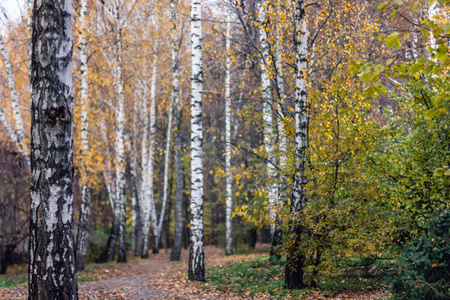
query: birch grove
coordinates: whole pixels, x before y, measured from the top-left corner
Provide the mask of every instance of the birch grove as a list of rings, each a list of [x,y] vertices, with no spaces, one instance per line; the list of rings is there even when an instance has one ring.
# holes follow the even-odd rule
[[[324,294],[346,293],[364,279],[363,272],[373,270],[375,280],[384,280],[384,269],[394,270],[390,288],[370,283],[374,290],[361,289],[357,295],[390,294],[397,298],[420,298],[447,297],[445,278],[446,230],[435,229],[448,223],[449,167],[449,21],[450,7],[447,0],[390,0],[374,2],[360,0],[308,1],[253,0],[208,2],[171,0],[164,2],[109,0],[53,0],[22,1],[0,3],[0,219],[0,275],[4,277],[0,297],[13,298],[9,278],[19,267],[6,271],[9,266],[29,260],[29,299],[66,299],[106,297],[120,293],[127,299],[143,294],[144,284],[120,291],[120,285],[111,287],[110,294],[81,286],[79,296],[75,272],[84,280],[91,263],[118,261],[117,270],[127,270],[128,255],[150,260],[132,259],[142,271],[163,260],[180,261],[165,271],[184,268],[190,281],[207,281],[207,287],[224,291],[224,298],[244,291],[246,297],[299,297],[305,287]],[[412,258],[423,258],[428,249],[417,249],[418,245],[433,245],[427,264],[442,281],[432,279]],[[100,267],[108,278],[121,277],[124,272],[109,272],[109,265]],[[208,259],[226,260],[207,271]],[[167,283],[178,279],[176,272],[168,272]],[[259,253],[249,259],[241,253]],[[144,286],[153,289],[153,280]]]

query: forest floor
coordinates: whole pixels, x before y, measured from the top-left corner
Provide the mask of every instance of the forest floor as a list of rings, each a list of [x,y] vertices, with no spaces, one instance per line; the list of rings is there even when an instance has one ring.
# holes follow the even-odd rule
[[[131,300],[150,299],[262,299],[280,299],[280,297],[275,297],[268,294],[251,292],[251,291],[236,293],[231,284],[227,290],[216,288],[207,277],[207,283],[192,282],[187,279],[188,250],[183,250],[181,262],[169,262],[170,252],[166,254],[163,248],[159,254],[151,254],[149,259],[131,258],[127,264],[98,264],[89,266],[86,271],[77,274],[80,299],[92,300],[97,299]],[[333,299],[337,300],[350,299],[358,300],[381,299],[386,299],[390,296],[385,287],[379,287],[375,289],[369,289],[356,292],[335,293],[326,297],[320,291],[309,291],[304,299]],[[206,265],[209,270],[219,269],[231,264],[261,256],[261,249],[254,254],[247,254],[228,256],[224,256],[223,250],[209,246],[205,248]],[[8,271],[7,275],[0,277],[0,283],[6,279],[14,277],[25,282],[14,287],[0,287],[0,299],[27,299],[26,266],[12,266]]]

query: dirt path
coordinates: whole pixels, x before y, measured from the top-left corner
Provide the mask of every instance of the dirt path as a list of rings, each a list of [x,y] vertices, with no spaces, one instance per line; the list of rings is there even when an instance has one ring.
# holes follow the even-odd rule
[[[199,295],[195,288],[191,290],[185,290],[177,292],[178,287],[181,289],[178,282],[173,282],[173,273],[182,274],[187,272],[188,251],[182,250],[182,262],[169,262],[170,258],[170,253],[166,254],[163,249],[160,254],[154,255],[152,253],[148,259],[133,259],[127,264],[120,264],[102,267],[96,270],[78,274],[78,286],[80,299],[117,299],[137,300],[146,299],[165,299],[170,298],[177,299],[218,299],[211,294],[212,298]],[[24,284],[14,288],[0,288],[0,299],[27,299],[27,286]],[[214,247],[205,247],[205,254],[207,259],[206,263],[209,267],[219,260],[221,251]],[[87,278],[94,278],[99,280],[91,281],[83,281]]]
[[[78,274],[79,299],[98,300],[102,299],[121,300],[174,299],[197,299],[212,300],[250,299],[244,295],[232,295],[221,292],[212,292],[205,289],[205,284],[187,280],[188,251],[182,250],[182,262],[170,262],[170,253],[166,254],[163,249],[160,254],[152,255],[147,259],[133,258],[126,264],[102,265],[95,270],[82,272]],[[243,260],[243,256],[236,256],[226,257],[222,255],[224,251],[208,245],[205,249],[206,264],[208,268],[238,260]],[[24,284],[14,288],[0,288],[0,299],[28,299],[27,286]],[[358,294],[342,294],[328,299],[342,300],[346,299],[359,300],[365,300],[380,299],[389,295],[384,291]],[[319,293],[313,292],[307,299],[326,299]],[[271,299],[270,295],[251,299]]]

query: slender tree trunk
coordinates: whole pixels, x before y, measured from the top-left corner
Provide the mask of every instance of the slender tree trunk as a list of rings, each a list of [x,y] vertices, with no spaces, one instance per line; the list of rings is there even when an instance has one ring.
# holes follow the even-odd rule
[[[202,119],[202,95],[203,73],[202,48],[202,39],[201,16],[202,3],[201,0],[191,0],[191,44],[192,66],[191,89],[191,200],[190,204],[191,212],[190,243],[190,251],[188,277],[190,280],[201,281],[205,281],[205,275],[203,233],[203,162],[202,158],[203,146]]]
[[[19,150],[25,158],[29,167],[30,167],[30,163],[27,146],[25,142],[26,137],[25,136],[24,128],[21,114],[20,109],[20,105],[12,66],[8,51],[1,35],[0,36],[0,50],[2,54],[5,65],[7,76],[8,81],[8,85],[11,91],[11,97],[12,109],[16,125],[16,134],[17,138],[16,143],[18,142]]]
[[[148,258],[149,254],[149,244],[150,224],[152,221],[154,229],[157,225],[156,213],[154,200],[153,185],[154,159],[156,123],[156,90],[157,68],[157,41],[156,39],[154,48],[152,73],[150,94],[151,98],[150,113],[150,135],[149,140],[148,169],[146,177],[147,183],[146,182],[147,188],[145,198],[142,202],[144,203],[142,218],[141,219],[143,223],[142,230],[143,235],[142,244],[142,258]]]
[[[53,1],[38,1],[34,3],[32,44],[31,83],[32,88],[31,123],[31,170],[30,183],[31,205],[30,209],[29,278],[29,299],[78,299],[77,290],[73,227],[72,158],[73,133],[72,128],[73,118],[72,43],[72,0],[55,0]]]
[[[232,223],[231,216],[233,200],[232,197],[232,185],[231,162],[231,101],[230,96],[231,92],[230,79],[230,73],[231,61],[230,57],[231,45],[231,17],[227,15],[226,47],[226,64],[225,87],[225,150],[225,159],[226,181],[226,246],[225,251],[226,255],[232,255]]]
[[[170,104],[168,118],[167,136],[166,143],[165,156],[164,171],[163,194],[163,199],[161,211],[159,219],[156,225],[156,231],[154,237],[154,244],[153,253],[158,253],[159,245],[165,213],[168,194],[169,169],[170,157],[170,152],[172,128],[172,115],[173,103],[171,100]]]
[[[79,37],[80,60],[81,84],[80,93],[81,97],[81,108],[82,110],[80,119],[81,123],[81,149],[82,163],[81,168],[85,167],[86,162],[89,149],[88,132],[89,123],[88,122],[88,113],[87,109],[88,103],[88,64],[87,45],[85,37],[86,31],[87,0],[81,0],[80,16],[81,30]],[[90,209],[90,191],[88,187],[88,174],[85,170],[85,176],[82,177],[81,190],[81,205],[77,241],[77,249],[76,253],[77,271],[81,271],[85,269],[88,235],[88,228]]]
[[[116,157],[116,200],[115,209],[119,230],[119,249],[118,262],[127,262],[126,253],[126,194],[125,189],[126,185],[125,170],[125,109],[122,72],[122,37],[120,27],[120,20],[119,7],[116,7],[117,28],[116,33],[116,66],[114,72],[114,77],[117,95],[117,108],[115,112],[117,121],[116,130],[115,153]]]
[[[294,103],[295,115],[295,171],[293,185],[293,190],[291,204],[291,215],[289,227],[289,238],[290,240],[286,249],[285,283],[287,288],[292,289],[304,288],[303,277],[304,272],[303,269],[305,256],[300,249],[300,245],[302,230],[302,213],[306,200],[305,183],[306,185],[305,168],[308,132],[307,105],[306,74],[307,76],[307,33],[306,14],[305,9],[307,0],[295,0],[294,25],[294,46],[296,57]]]
[[[141,159],[142,165],[140,190],[138,194],[139,220],[139,225],[136,234],[136,244],[135,255],[139,255],[143,257],[148,257],[148,247],[146,252],[147,256],[144,256],[143,248],[145,237],[143,232],[147,232],[147,237],[149,233],[150,223],[150,207],[148,199],[150,198],[149,185],[150,181],[148,177],[149,175],[149,162],[148,135],[150,130],[148,103],[145,94],[145,88],[142,88],[144,92],[141,98],[141,121],[143,129],[143,136],[141,146]]]
[[[271,259],[277,261],[281,260],[281,249],[279,249],[282,243],[282,224],[280,214],[280,210],[286,201],[287,193],[287,179],[285,173],[287,158],[287,140],[284,122],[284,97],[285,99],[284,88],[283,70],[282,59],[282,42],[280,39],[280,31],[278,18],[277,17],[276,32],[276,50],[275,57],[276,77],[278,96],[279,99],[277,107],[278,123],[277,121],[278,129],[280,160],[280,164],[279,197],[280,200],[276,208],[275,230],[272,239],[272,243],[270,255]]]
[[[272,89],[270,81],[270,76],[268,67],[269,55],[269,47],[267,39],[268,39],[266,28],[266,9],[263,2],[258,2],[258,6],[259,16],[261,24],[259,33],[260,37],[261,64],[261,80],[263,104],[263,117],[265,126],[264,129],[264,141],[265,149],[268,154],[267,166],[268,182],[269,211],[272,223],[270,227],[272,238],[274,235],[275,223],[275,207],[278,200],[278,187],[276,181],[277,172],[275,167],[276,159],[274,151],[274,146],[275,138],[273,133],[272,102]]]
[[[172,62],[172,77],[173,87],[172,94],[174,107],[173,111],[174,119],[174,149],[175,153],[174,158],[176,180],[175,203],[175,209],[174,240],[171,256],[171,261],[179,261],[180,259],[183,234],[183,222],[182,218],[183,208],[183,184],[182,159],[182,154],[181,150],[182,146],[181,133],[180,129],[181,123],[181,108],[180,85],[179,62],[179,52],[177,40],[177,27],[176,0],[171,0],[170,4],[171,10],[171,19],[172,23],[171,34]]]

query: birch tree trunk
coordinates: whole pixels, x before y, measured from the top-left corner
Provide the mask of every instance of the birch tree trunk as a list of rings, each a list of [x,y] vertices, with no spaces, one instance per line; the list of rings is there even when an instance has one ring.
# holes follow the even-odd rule
[[[268,154],[267,166],[268,180],[268,187],[269,209],[272,225],[270,226],[272,239],[274,235],[275,225],[275,208],[278,198],[278,187],[276,181],[276,176],[277,176],[275,167],[276,159],[274,151],[274,146],[275,138],[273,133],[272,102],[272,87],[271,87],[269,70],[266,66],[269,60],[269,47],[267,39],[268,39],[265,24],[267,22],[266,17],[266,9],[263,2],[258,2],[259,19],[261,23],[259,33],[260,37],[261,67],[261,78],[262,92],[264,128],[264,141],[265,149]]]
[[[109,63],[113,68],[113,80],[116,91],[116,100],[114,109],[115,119],[115,143],[114,147],[115,151],[114,166],[114,179],[111,172],[109,183],[111,188],[109,190],[110,194],[111,204],[114,204],[113,210],[114,214],[114,221],[107,249],[107,262],[113,257],[115,249],[115,240],[118,235],[119,241],[119,249],[118,262],[126,262],[126,194],[125,190],[126,186],[125,169],[125,109],[122,72],[122,34],[121,30],[123,21],[120,14],[121,0],[113,6],[112,14],[115,19],[114,34],[115,43],[114,52],[114,61]],[[104,57],[109,60],[107,56]]]
[[[226,185],[226,246],[225,251],[226,255],[232,255],[232,227],[231,216],[233,200],[232,197],[232,185],[231,162],[231,101],[230,97],[231,93],[230,78],[230,73],[231,61],[230,57],[231,45],[231,18],[228,13],[227,17],[226,44],[226,64],[225,87],[225,157]]]
[[[288,289],[298,289],[304,287],[303,280],[303,269],[305,257],[299,250],[302,228],[301,214],[306,201],[306,192],[305,190],[306,178],[304,174],[305,170],[308,130],[307,107],[307,92],[306,87],[307,65],[307,33],[306,14],[305,9],[307,0],[295,0],[294,25],[294,46],[296,57],[294,103],[295,117],[295,171],[293,183],[293,189],[291,205],[291,214],[289,230],[290,240],[286,250],[285,284]]]
[[[12,66],[8,51],[1,35],[0,36],[0,50],[2,54],[5,65],[7,76],[8,81],[8,85],[11,91],[11,100],[13,113],[16,125],[16,134],[17,138],[16,142],[18,142],[19,150],[25,158],[29,167],[30,167],[30,163],[27,146],[25,140],[26,139],[24,129],[22,118],[21,116],[19,99],[16,87],[14,75]]]
[[[117,119],[115,149],[116,159],[116,206],[116,210],[119,227],[119,251],[118,262],[127,262],[126,253],[126,197],[125,188],[126,184],[125,179],[125,144],[124,137],[125,115],[125,111],[122,76],[122,38],[120,29],[118,29],[116,36],[117,47],[116,60],[117,64],[114,72],[115,82],[117,90],[117,100],[116,121]],[[117,8],[117,18],[119,21],[119,12]]]
[[[21,148],[19,144],[19,140],[15,131],[12,127],[7,118],[1,109],[0,107],[0,121],[3,125],[9,134],[14,143],[14,144],[19,150],[22,154],[22,152]]]
[[[164,172],[163,193],[163,199],[161,211],[159,218],[158,223],[154,225],[156,228],[156,233],[154,236],[154,246],[153,253],[159,253],[159,243],[161,236],[162,228],[164,220],[165,213],[168,194],[169,167],[170,159],[170,151],[172,128],[172,112],[173,104],[171,100],[169,109],[168,120],[167,134],[165,154]]]
[[[146,240],[148,245],[148,238],[145,239],[145,232],[147,232],[146,236],[148,237],[150,228],[150,216],[149,187],[150,181],[148,177],[149,175],[149,162],[148,136],[150,129],[148,103],[144,92],[141,101],[141,120],[143,127],[143,135],[141,147],[141,159],[142,163],[141,182],[139,197],[139,209],[140,229],[139,231],[141,235],[137,238],[136,247],[136,252],[144,258],[148,256],[148,247],[145,253],[143,247],[145,241]],[[142,91],[145,91],[144,87]]]
[[[88,105],[88,66],[87,45],[85,37],[86,28],[87,0],[82,0],[80,4],[80,24],[81,30],[79,36],[80,63],[81,83],[80,94],[81,102],[80,104],[82,109],[80,118],[81,126],[81,149],[82,163],[81,168],[85,167],[87,157],[89,149],[88,130],[89,125],[88,120],[88,113],[87,109]],[[76,253],[77,271],[81,271],[85,269],[88,234],[88,228],[90,209],[90,191],[87,184],[88,178],[88,174],[85,170],[85,176],[81,180],[81,204],[80,215],[77,239],[77,249]]]
[[[277,261],[281,259],[281,255],[279,247],[282,243],[282,231],[281,226],[282,226],[278,211],[285,202],[287,195],[287,179],[285,173],[287,158],[287,140],[284,122],[284,98],[285,100],[282,58],[282,42],[280,39],[280,31],[278,18],[277,17],[276,28],[276,39],[275,58],[276,76],[278,100],[277,110],[278,120],[277,124],[278,128],[280,169],[281,169],[279,179],[279,198],[280,200],[276,208],[277,213],[275,217],[275,228],[273,236],[270,255],[271,259]]]
[[[173,86],[172,93],[174,109],[173,108],[174,122],[174,148],[175,155],[174,159],[176,180],[175,203],[175,210],[174,241],[171,256],[171,261],[179,261],[180,259],[183,233],[183,222],[182,218],[183,208],[183,183],[182,160],[182,155],[181,151],[182,145],[180,126],[181,126],[181,109],[180,86],[179,57],[179,53],[177,33],[177,27],[176,0],[171,0],[170,2],[172,26],[171,31],[172,66],[172,80]]]
[[[31,79],[32,92],[31,94],[32,104],[31,108],[32,124],[30,193],[31,197],[30,217],[29,272],[29,299],[78,299],[77,291],[73,228],[72,157],[73,88],[72,73],[72,0],[44,0],[35,2],[33,16]]]
[[[141,219],[143,225],[142,230],[143,237],[142,242],[142,251],[141,258],[148,258],[149,254],[149,245],[150,223],[153,222],[154,234],[157,223],[156,213],[154,200],[153,185],[154,161],[156,122],[156,90],[157,66],[157,45],[158,41],[156,39],[155,43],[153,57],[153,63],[150,93],[151,98],[150,113],[150,125],[149,148],[147,168],[146,183],[147,187],[145,191],[145,199],[142,199],[143,204],[143,213]]]
[[[202,94],[203,72],[202,49],[202,39],[201,16],[202,3],[201,0],[191,0],[191,51],[192,59],[191,64],[192,68],[191,87],[191,200],[190,204],[191,212],[190,245],[190,251],[188,277],[190,280],[201,281],[205,281],[205,276],[203,234],[203,164],[202,155],[203,145],[202,122]]]

